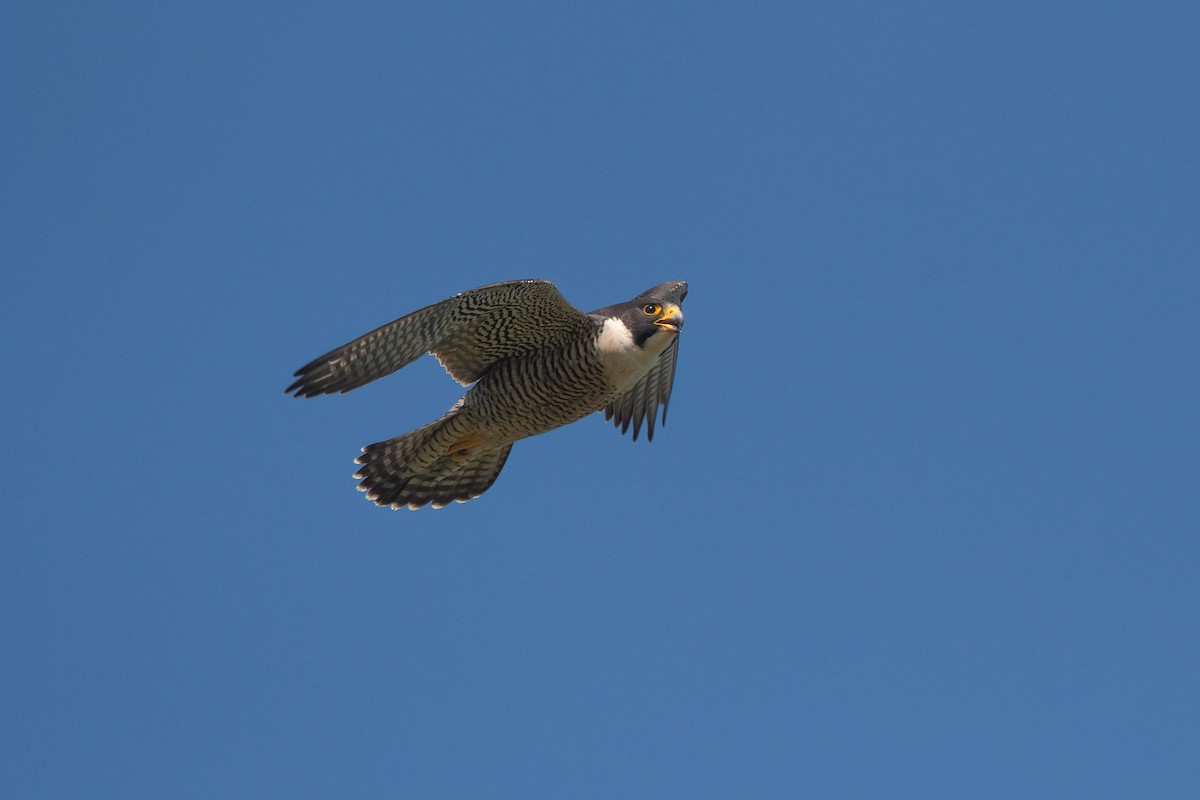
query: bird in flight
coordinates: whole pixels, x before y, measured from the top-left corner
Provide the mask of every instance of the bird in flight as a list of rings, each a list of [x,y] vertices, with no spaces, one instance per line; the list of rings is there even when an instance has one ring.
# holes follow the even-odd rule
[[[359,490],[381,507],[417,509],[427,504],[437,508],[478,497],[494,484],[516,441],[557,428],[600,410],[624,433],[632,426],[635,441],[644,422],[651,440],[660,406],[664,425],[674,377],[687,283],[677,280],[660,284],[627,301],[584,314],[568,303],[549,280],[520,280],[488,285],[461,293],[390,322],[300,367],[286,392],[300,398],[346,392],[397,371],[427,352],[437,357],[452,378],[471,387],[440,419],[401,436],[366,446],[358,459]]]

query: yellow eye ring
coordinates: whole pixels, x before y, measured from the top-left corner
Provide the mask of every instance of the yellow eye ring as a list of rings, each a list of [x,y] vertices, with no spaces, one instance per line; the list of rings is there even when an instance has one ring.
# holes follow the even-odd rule
[[[646,304],[642,309],[645,314],[651,316],[655,316],[659,314],[661,310],[660,306],[656,304]]]

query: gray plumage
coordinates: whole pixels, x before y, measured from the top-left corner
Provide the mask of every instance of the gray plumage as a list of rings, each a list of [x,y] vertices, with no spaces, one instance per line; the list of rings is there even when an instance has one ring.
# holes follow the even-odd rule
[[[453,378],[464,384],[474,384],[442,418],[410,433],[365,447],[359,459],[359,489],[380,506],[417,508],[428,503],[438,507],[479,496],[495,482],[515,441],[560,427],[601,409],[624,433],[632,426],[635,440],[644,422],[651,440],[660,407],[664,424],[674,378],[686,285],[682,280],[660,284],[629,301],[585,314],[572,307],[548,280],[526,280],[493,284],[459,294],[388,323],[302,367],[286,391],[300,397],[344,393],[396,371],[428,352],[436,356]]]

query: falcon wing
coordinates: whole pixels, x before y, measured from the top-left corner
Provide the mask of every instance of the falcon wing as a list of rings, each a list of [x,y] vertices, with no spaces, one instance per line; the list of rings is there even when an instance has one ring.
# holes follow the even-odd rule
[[[652,440],[656,418],[660,404],[662,409],[662,424],[665,425],[668,404],[671,394],[676,366],[679,341],[677,337],[660,355],[655,363],[634,387],[614,399],[604,410],[606,420],[612,419],[615,426],[620,427],[622,433],[627,432],[632,422],[633,428],[633,441],[637,440],[642,422],[646,421],[648,441]]]
[[[563,342],[593,322],[567,302],[551,282],[544,280],[524,280],[493,284],[458,294],[388,323],[324,355],[296,371],[296,380],[285,391],[298,397],[347,392],[396,371],[428,352],[436,355],[452,377],[464,385],[477,380],[485,369],[499,359]]]

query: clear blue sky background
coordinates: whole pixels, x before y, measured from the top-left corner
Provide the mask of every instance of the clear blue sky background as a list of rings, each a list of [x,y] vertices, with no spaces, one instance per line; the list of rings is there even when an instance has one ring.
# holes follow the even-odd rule
[[[17,3],[7,6],[2,36],[4,425],[0,782],[11,797],[1196,797],[1200,790],[1200,14],[1195,3],[336,3]],[[293,369],[330,348],[421,305],[487,282],[546,276],[584,310],[623,300],[667,278],[692,284],[670,421],[653,443],[628,441],[597,417],[518,445],[497,485],[480,500],[436,512],[381,511],[354,492],[352,460],[360,447],[436,418],[460,393],[431,358],[351,395],[300,401],[283,395]]]

